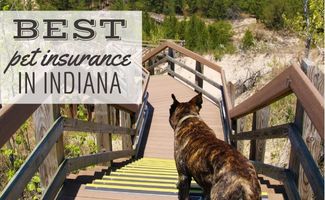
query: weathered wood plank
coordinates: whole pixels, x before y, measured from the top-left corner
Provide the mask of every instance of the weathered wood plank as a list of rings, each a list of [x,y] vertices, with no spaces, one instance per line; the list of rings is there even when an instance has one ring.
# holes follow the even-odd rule
[[[231,139],[236,145],[237,150],[242,153],[244,153],[244,142],[240,140],[245,140],[247,138],[249,140],[257,138],[255,136],[254,138],[255,134],[253,137],[246,137],[256,132],[248,133],[244,134],[245,123],[246,119],[245,117],[241,117],[243,118],[236,119],[235,122],[235,135],[232,136]],[[244,136],[244,138],[242,137],[240,136]]]
[[[233,140],[243,140],[262,139],[268,139],[279,138],[283,138],[287,137],[288,133],[288,129],[291,124],[285,124],[281,125],[265,128],[258,129],[253,131],[241,132],[240,132],[232,137]],[[240,127],[239,131],[243,130],[243,124],[242,124],[238,127]],[[241,118],[236,121],[243,119]]]
[[[123,127],[130,128],[131,130],[131,118],[130,114],[123,111],[120,111],[120,126]],[[132,144],[131,135],[129,135],[123,134],[122,136],[121,134],[122,144],[122,150],[131,150],[132,148]]]
[[[323,191],[324,185],[324,180],[314,160],[307,147],[297,129],[293,124],[289,129],[288,135],[292,146],[298,157],[300,161],[301,166],[302,166],[315,195],[317,199],[324,199],[324,195]]]
[[[124,150],[120,151],[102,152],[100,152],[100,153],[82,156],[68,159],[69,165],[69,172],[79,169],[92,165],[96,165],[96,164],[110,161],[120,158],[129,157],[133,156],[135,153],[135,151],[133,150]]]
[[[323,149],[322,145],[322,141],[317,131],[306,113],[304,113],[303,127],[302,136],[308,148],[316,163],[318,163],[321,158]],[[319,92],[323,94],[324,88],[324,73],[316,66],[308,60],[303,60],[302,64],[306,67],[307,76],[312,82],[318,90]],[[298,189],[302,199],[312,199],[313,193],[307,178],[304,173],[302,168],[300,168],[299,175],[299,180]]]
[[[250,153],[250,159],[263,162],[264,161],[265,151],[265,147],[266,143],[265,139],[256,139],[256,138],[253,140],[251,140]],[[270,109],[269,107],[265,107],[260,110],[255,112],[253,116],[253,126],[252,130],[255,131],[255,130],[263,128],[268,127],[269,117]]]
[[[222,87],[221,85],[209,78],[204,75],[204,74],[193,69],[181,62],[175,59],[168,56],[166,56],[167,60],[171,61],[172,62],[189,71],[195,74],[198,78],[203,79],[203,80],[208,82],[210,84],[218,88],[219,89],[223,88]]]
[[[57,161],[58,165],[63,162],[65,156],[64,153],[64,149],[63,134],[62,134],[57,141],[56,145],[56,149]],[[60,109],[60,105],[58,104],[54,104],[52,105],[53,111],[53,116],[54,120],[59,119],[57,118],[61,117]]]
[[[95,123],[107,124],[111,124],[109,122],[109,114],[111,107],[105,104],[96,104],[95,107]],[[111,134],[105,134],[101,132],[97,132],[96,135],[97,148],[98,152],[106,151],[107,152],[112,151],[112,141]],[[103,165],[107,165],[109,168],[111,165],[111,163],[107,162],[109,163],[100,163]]]
[[[52,105],[48,104],[43,104],[34,112],[33,117],[33,122],[35,129],[35,137],[36,143],[38,143],[43,140],[41,139],[45,136],[55,120],[54,118],[54,114]],[[59,166],[56,145],[54,145],[51,150],[46,156],[46,157],[42,163],[39,168],[39,172],[41,181],[41,186],[43,189],[47,187],[50,181],[55,174],[57,167]],[[60,157],[62,156],[61,154]]]
[[[0,110],[0,123],[1,127],[0,132],[1,137],[0,138],[0,149],[10,138],[21,126],[33,113],[40,105],[38,104],[13,104],[11,105],[7,105],[3,106]]]
[[[135,131],[133,129],[106,124],[91,122],[83,121],[75,119],[65,118],[64,121],[64,130],[66,131],[70,131],[87,132],[109,134],[113,133],[126,134],[134,135],[135,133]]]
[[[28,183],[34,175],[46,157],[49,153],[56,142],[63,132],[63,118],[60,117],[52,126],[47,133],[39,143],[20,168],[15,174],[14,176],[6,186],[1,195],[0,199],[17,199],[21,196],[23,191]]]
[[[317,130],[323,141],[324,137],[324,99],[321,94],[314,85],[299,67],[295,65],[292,65],[294,66],[290,68],[292,72],[290,79],[293,81],[290,85],[292,89],[300,101],[305,111]]]

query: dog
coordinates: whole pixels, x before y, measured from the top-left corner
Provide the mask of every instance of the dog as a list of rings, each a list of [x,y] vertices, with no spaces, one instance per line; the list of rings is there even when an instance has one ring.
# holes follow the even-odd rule
[[[216,138],[215,134],[200,117],[199,112],[202,106],[202,94],[200,93],[188,102],[179,102],[176,98],[174,94],[172,94],[173,103],[170,107],[169,123],[174,130],[174,155],[179,178],[177,186],[179,191],[177,196],[181,200],[188,200],[191,181],[192,177],[203,190],[204,199],[221,200],[259,200],[261,191],[256,172],[250,161],[241,154],[234,148],[223,141]]]

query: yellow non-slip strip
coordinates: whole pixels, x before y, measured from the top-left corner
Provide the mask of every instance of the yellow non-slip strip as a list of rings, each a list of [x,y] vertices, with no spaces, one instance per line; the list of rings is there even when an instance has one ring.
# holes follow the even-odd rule
[[[163,163],[146,162],[135,162],[128,165],[144,165],[157,166],[161,166],[172,167],[176,167],[176,166],[175,164]]]
[[[175,165],[175,162],[166,162],[162,161],[148,160],[139,160],[134,162],[141,163],[149,163],[162,164]]]
[[[143,191],[160,192],[177,193],[178,191],[177,189],[167,188],[148,188],[132,186],[123,186],[111,185],[93,184],[88,184],[85,186],[92,187],[100,188],[115,189],[133,190]]]
[[[126,166],[121,168],[122,169],[133,169],[137,170],[150,171],[155,171],[170,172],[177,172],[177,170],[176,169],[172,169],[156,168],[145,167],[133,166]]]
[[[164,173],[177,174],[177,170],[156,169],[142,168],[137,167],[139,168],[126,167],[121,168],[116,170],[125,171],[133,171],[148,172],[159,172]]]
[[[268,197],[268,193],[266,192],[262,192],[261,195],[263,197]]]
[[[160,168],[172,169],[176,169],[176,166],[161,165],[144,164],[140,164],[134,163],[136,164],[130,164],[126,166],[130,166],[145,167]]]
[[[139,159],[141,160],[136,160],[136,162],[149,162],[164,163],[171,163],[175,164],[175,161],[173,160],[161,160],[157,159],[159,160],[155,159]]]
[[[176,188],[176,183],[161,183],[155,182],[157,183],[149,182],[142,182],[128,181],[110,180],[96,180],[92,183],[97,184],[101,184],[99,183],[108,184],[116,184],[135,185],[144,186],[159,187],[167,187]]]
[[[176,188],[177,182],[177,181],[172,182],[168,183],[154,182],[143,182],[139,181],[121,180],[96,180],[92,183],[97,184],[110,184],[131,185],[147,186],[154,187],[169,187]],[[201,189],[200,188],[197,184],[196,184],[192,182],[191,188]]]
[[[178,176],[177,172],[165,172],[149,170],[144,170],[128,169],[119,169],[115,171],[118,172],[123,172],[136,173],[134,174],[141,173],[151,174],[170,175],[174,175]]]
[[[93,184],[86,184],[86,186],[90,187],[101,188],[112,189],[129,190],[143,191],[160,192],[173,193],[177,193],[178,191],[178,189],[168,188],[148,188],[133,186],[123,186],[111,185]],[[190,190],[191,193],[202,193],[202,191],[198,190]]]
[[[107,179],[114,180],[122,180],[139,181],[155,182],[172,183],[177,183],[177,179],[167,179],[155,178],[151,178],[145,177],[147,178],[135,177],[119,176],[113,175],[109,175],[111,176],[103,176],[103,177],[106,181]],[[197,182],[193,181],[190,183],[194,184]]]
[[[150,177],[171,178],[176,179],[179,177],[176,175],[169,175],[153,174],[137,173],[121,172],[113,172],[110,174],[117,175],[130,175],[135,176]]]

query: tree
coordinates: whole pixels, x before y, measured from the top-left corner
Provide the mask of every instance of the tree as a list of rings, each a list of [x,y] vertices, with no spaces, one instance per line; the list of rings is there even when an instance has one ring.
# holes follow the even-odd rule
[[[230,42],[233,35],[232,27],[231,24],[225,21],[219,21],[209,25],[208,29],[209,35],[209,48],[212,49],[217,49],[221,47],[219,46],[227,46]]]
[[[168,0],[164,2],[164,6],[163,13],[167,15],[174,15],[175,13],[175,4],[174,0]]]
[[[178,23],[177,19],[175,15],[171,15],[167,17],[166,16],[163,24],[165,34],[166,36],[166,38],[171,39],[175,39],[176,35],[177,35],[177,31]]]
[[[323,0],[308,0],[308,4],[309,26],[307,30],[306,19],[306,17],[303,12],[299,12],[292,16],[286,14],[283,16],[284,20],[285,28],[289,29],[296,32],[301,36],[304,38],[307,38],[308,34],[311,38],[311,43],[319,47],[323,48],[324,46],[324,4]]]

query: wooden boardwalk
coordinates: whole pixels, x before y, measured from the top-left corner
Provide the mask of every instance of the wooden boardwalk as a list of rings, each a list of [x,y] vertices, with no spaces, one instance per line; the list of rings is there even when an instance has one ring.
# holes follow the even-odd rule
[[[174,134],[172,129],[169,124],[168,117],[169,119],[169,109],[172,102],[171,94],[174,93],[177,98],[180,102],[188,101],[197,94],[197,93],[190,88],[185,85],[181,82],[167,75],[156,75],[150,77],[150,83],[148,87],[149,97],[149,103],[154,107],[153,117],[152,121],[146,146],[145,147],[144,157],[163,158],[170,159],[174,158],[173,154],[174,148]],[[200,114],[202,118],[215,132],[218,138],[223,140],[224,136],[223,134],[222,127],[219,110],[217,106],[206,98],[204,98],[203,101],[202,109]]]

